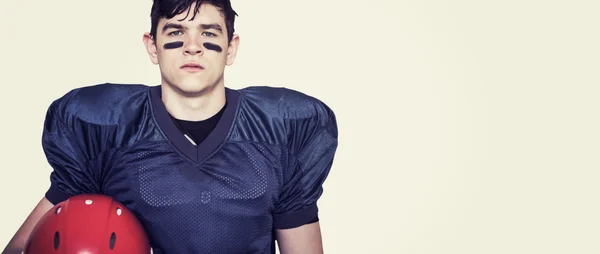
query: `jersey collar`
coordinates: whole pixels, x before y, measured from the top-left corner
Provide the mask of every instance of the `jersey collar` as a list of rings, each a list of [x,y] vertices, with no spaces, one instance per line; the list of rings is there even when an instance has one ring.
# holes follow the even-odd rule
[[[226,100],[228,105],[225,109],[221,118],[214,129],[204,141],[196,146],[191,143],[177,127],[173,122],[161,98],[161,85],[150,86],[149,93],[153,115],[155,121],[166,137],[170,141],[173,146],[184,154],[195,163],[203,161],[206,157],[219,148],[221,144],[225,141],[232,128],[239,104],[240,100],[239,92],[230,88],[226,88]]]

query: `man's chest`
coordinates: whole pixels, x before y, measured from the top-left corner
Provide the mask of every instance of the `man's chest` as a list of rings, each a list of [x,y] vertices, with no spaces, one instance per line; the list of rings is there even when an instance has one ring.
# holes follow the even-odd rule
[[[168,249],[178,248],[184,252],[188,251],[197,252],[229,249],[233,251],[240,249],[257,248],[257,252],[270,241],[273,223],[271,213],[278,201],[283,183],[283,171],[287,162],[286,152],[277,147],[243,143],[226,144],[201,163],[192,163],[166,143],[154,143],[131,149],[119,156],[111,168],[103,178],[103,192],[111,196],[128,206],[138,217],[146,228],[154,243]],[[178,243],[180,247],[173,247],[174,243]]]

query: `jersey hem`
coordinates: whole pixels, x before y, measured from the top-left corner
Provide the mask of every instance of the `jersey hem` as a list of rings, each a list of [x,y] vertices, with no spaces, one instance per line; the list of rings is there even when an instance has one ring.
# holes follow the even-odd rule
[[[274,215],[274,228],[279,229],[286,229],[298,227],[306,224],[318,221],[318,208],[316,204],[305,209],[299,211],[282,214],[278,214]]]
[[[48,190],[45,194],[46,199],[47,199],[54,205],[55,205],[63,201],[68,199],[68,196],[65,194],[60,190],[58,188],[55,184],[52,184]]]

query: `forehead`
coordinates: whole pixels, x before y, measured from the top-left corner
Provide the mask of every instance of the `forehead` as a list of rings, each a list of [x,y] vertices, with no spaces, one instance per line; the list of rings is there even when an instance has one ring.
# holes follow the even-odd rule
[[[167,23],[177,23],[185,25],[191,25],[193,26],[198,24],[215,23],[225,26],[225,22],[224,15],[220,9],[210,4],[202,4],[196,13],[193,12],[197,9],[194,3],[190,8],[175,16],[169,19],[164,18],[159,21],[159,27]]]

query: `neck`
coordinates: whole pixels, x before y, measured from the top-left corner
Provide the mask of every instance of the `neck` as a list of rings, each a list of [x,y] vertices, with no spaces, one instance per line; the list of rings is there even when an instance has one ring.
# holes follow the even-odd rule
[[[181,120],[194,121],[201,121],[209,118],[219,112],[224,107],[226,100],[225,88],[223,84],[208,88],[200,93],[190,94],[181,91],[169,85],[164,84],[161,85],[162,95],[162,100],[167,110],[173,117]]]

